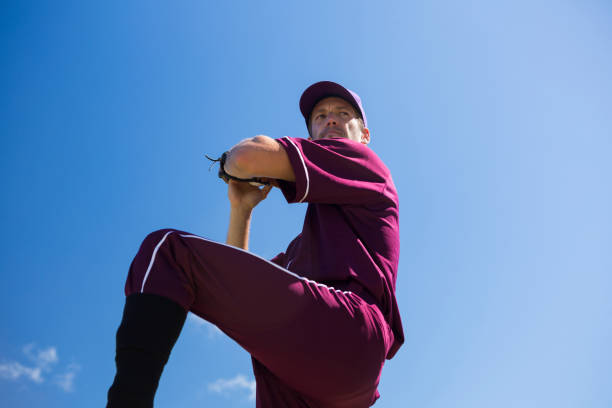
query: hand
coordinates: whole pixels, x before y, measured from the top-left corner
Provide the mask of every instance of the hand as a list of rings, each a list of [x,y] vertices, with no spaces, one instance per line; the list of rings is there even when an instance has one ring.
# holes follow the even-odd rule
[[[260,202],[265,199],[273,186],[271,184],[260,188],[245,182],[241,182],[234,180],[229,180],[228,185],[228,197],[232,208],[250,212]]]

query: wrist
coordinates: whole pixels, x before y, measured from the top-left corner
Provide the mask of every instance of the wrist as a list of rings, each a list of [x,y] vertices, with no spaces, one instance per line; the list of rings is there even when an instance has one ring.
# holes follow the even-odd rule
[[[250,207],[241,205],[230,205],[230,211],[232,215],[234,215],[239,216],[243,218],[247,218],[247,219],[251,217],[251,214],[254,207]]]

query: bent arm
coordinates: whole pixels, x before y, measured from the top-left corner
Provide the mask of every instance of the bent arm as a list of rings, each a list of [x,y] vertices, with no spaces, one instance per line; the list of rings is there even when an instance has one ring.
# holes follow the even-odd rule
[[[241,178],[261,177],[295,182],[295,175],[288,156],[283,147],[274,139],[263,135],[259,135],[252,138],[244,140],[234,146],[229,150],[225,168],[226,172],[233,176]]]
[[[295,181],[295,175],[287,154],[282,146],[275,140],[269,137],[261,135],[241,141],[229,150],[227,159],[225,163],[225,171],[233,176],[246,179],[256,177],[291,181]],[[228,192],[230,200],[230,218],[226,240],[226,244],[248,250],[249,235],[252,210],[258,202],[265,198],[270,190],[271,186],[261,189],[245,183],[233,181],[228,182]]]

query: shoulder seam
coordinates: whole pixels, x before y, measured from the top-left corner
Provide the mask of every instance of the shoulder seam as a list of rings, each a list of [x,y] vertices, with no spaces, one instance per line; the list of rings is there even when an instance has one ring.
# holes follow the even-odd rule
[[[284,139],[285,139],[295,148],[297,152],[303,167],[305,176],[306,183],[305,192],[303,196],[298,202],[303,202],[306,198],[308,194],[309,190],[309,179],[308,170],[305,163],[303,156],[300,150],[297,146],[289,137],[285,136]]]

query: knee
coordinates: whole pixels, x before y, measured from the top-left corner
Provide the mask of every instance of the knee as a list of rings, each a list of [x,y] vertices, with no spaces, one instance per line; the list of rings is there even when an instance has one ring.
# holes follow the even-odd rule
[[[167,257],[165,253],[168,249],[168,245],[172,240],[172,238],[178,231],[168,228],[154,231],[146,235],[133,259],[129,269],[128,278],[126,285],[126,294],[141,292],[145,282],[149,279],[152,265],[158,266],[159,261],[154,262],[160,258],[173,259],[173,256]]]
[[[173,229],[168,228],[164,229],[160,229],[152,232],[146,235],[142,241],[136,256],[143,256],[150,257],[152,252],[163,242],[169,240],[167,239],[179,231]]]
[[[144,239],[142,243],[142,248],[148,248],[157,246],[161,242],[166,239],[171,235],[180,232],[176,230],[169,228],[162,229],[156,230],[147,235]]]
[[[165,236],[169,233],[178,232],[174,229],[169,228],[165,228],[163,229],[159,229],[154,231],[150,233],[145,237],[144,241],[155,241],[159,242]]]

